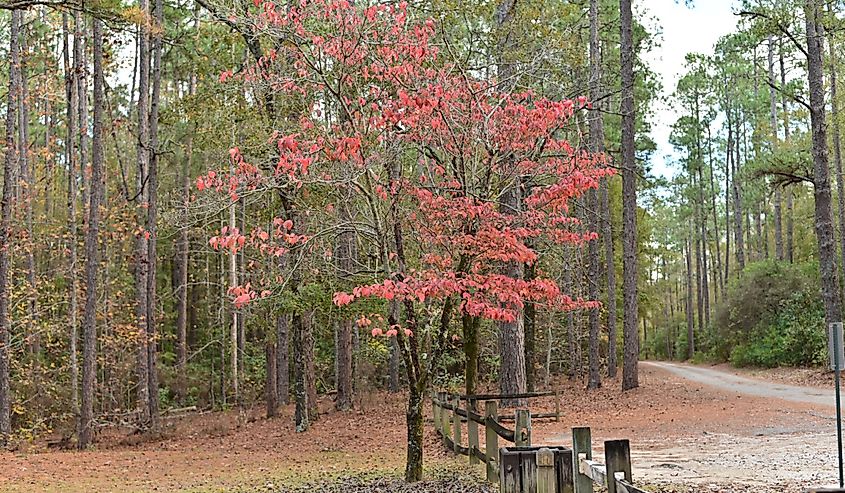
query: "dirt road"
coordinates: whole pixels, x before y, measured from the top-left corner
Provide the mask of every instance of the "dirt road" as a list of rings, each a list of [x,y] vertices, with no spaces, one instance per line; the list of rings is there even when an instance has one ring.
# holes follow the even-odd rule
[[[832,485],[836,479],[835,403],[833,390],[783,384],[759,378],[748,378],[714,368],[661,362],[643,362],[640,370],[644,385],[656,386],[656,381],[673,386],[681,397],[659,407],[643,418],[630,417],[629,427],[620,433],[620,426],[613,419],[597,423],[602,439],[627,437],[631,439],[635,476],[648,483],[694,485],[694,491],[732,492],[759,491],[801,491],[812,486]]]
[[[816,388],[782,384],[758,379],[747,378],[719,370],[704,367],[662,362],[643,362],[642,365],[656,367],[688,380],[725,391],[752,396],[825,406],[835,407],[835,398],[833,389],[827,390]]]

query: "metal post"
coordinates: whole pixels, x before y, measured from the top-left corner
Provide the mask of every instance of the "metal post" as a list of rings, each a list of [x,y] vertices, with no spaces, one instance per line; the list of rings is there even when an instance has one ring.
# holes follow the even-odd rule
[[[841,399],[840,394],[840,374],[842,362],[840,360],[840,348],[842,333],[842,322],[837,323],[832,323],[830,329],[832,333],[833,343],[833,352],[835,379],[836,413],[837,421],[838,464],[839,480],[839,487],[843,488],[843,466],[842,443]]]

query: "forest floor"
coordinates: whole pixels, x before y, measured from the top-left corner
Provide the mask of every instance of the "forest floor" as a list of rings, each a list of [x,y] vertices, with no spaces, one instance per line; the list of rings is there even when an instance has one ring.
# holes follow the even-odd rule
[[[587,393],[580,382],[560,381],[562,420],[533,422],[534,443],[571,444],[569,429],[574,426],[592,426],[595,452],[600,458],[602,441],[622,437],[631,440],[635,479],[661,492],[678,491],[736,492],[753,491],[800,491],[809,486],[833,483],[836,471],[834,407],[823,402],[796,402],[763,395],[696,376],[696,368],[751,380],[741,384],[780,387],[787,382],[824,384],[826,376],[801,377],[802,371],[752,372],[677,364],[688,372],[679,374],[659,364],[645,363],[640,366],[641,388],[621,394],[619,379],[605,381],[601,389]],[[291,406],[284,408],[277,419],[261,419],[261,409],[201,414],[168,421],[160,437],[145,439],[114,430],[101,434],[95,448],[89,452],[47,451],[37,445],[18,452],[0,452],[0,492],[113,492],[158,491],[225,492],[315,491],[314,482],[338,477],[327,490],[348,492],[356,490],[344,476],[396,476],[402,473],[405,437],[403,396],[378,393],[365,396],[355,411],[334,413],[330,399],[321,402],[322,417],[306,434],[293,434]],[[442,479],[444,471],[460,471],[443,482],[432,482],[425,491],[485,491],[454,482],[458,476],[474,472],[443,450],[427,422],[425,440],[426,464],[431,476]],[[530,403],[533,411],[552,408],[551,398]],[[373,491],[394,491],[399,486],[382,485]]]

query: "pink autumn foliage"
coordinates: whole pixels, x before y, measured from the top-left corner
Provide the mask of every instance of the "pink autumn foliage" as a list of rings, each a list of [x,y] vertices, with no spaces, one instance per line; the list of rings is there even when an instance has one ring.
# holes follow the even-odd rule
[[[227,169],[210,171],[197,179],[197,188],[237,200],[244,193],[282,185],[305,196],[313,187],[332,185],[351,173],[366,174],[368,185],[355,189],[369,200],[400,204],[405,226],[419,256],[405,272],[334,294],[333,303],[344,307],[363,297],[420,303],[452,297],[460,300],[459,313],[493,320],[512,321],[527,301],[556,311],[598,307],[596,302],[570,298],[550,277],[523,280],[500,274],[503,262],[537,263],[537,246],[580,245],[596,239],[597,233],[583,230],[579,221],[568,214],[570,203],[613,173],[605,156],[574,148],[562,135],[576,113],[591,105],[583,98],[552,101],[528,92],[505,93],[493,81],[476,79],[439,57],[434,21],[414,19],[404,2],[359,8],[344,0],[314,0],[295,3],[255,0],[248,19],[257,32],[286,41],[237,73],[223,72],[220,82],[248,84],[307,102],[294,132],[275,132],[269,139],[275,151],[271,166],[254,166],[234,147]],[[310,242],[318,225],[275,218],[272,231],[243,232],[224,228],[209,242],[213,248],[233,252],[249,247],[265,255],[284,255],[290,248]],[[419,154],[415,172],[390,181],[385,164],[398,157],[386,150],[400,148]],[[510,214],[501,213],[499,190],[531,184],[521,210]],[[326,119],[318,94],[339,94],[343,118]],[[373,335],[397,335],[410,330],[397,327],[380,328],[378,322],[363,318]],[[241,305],[253,299],[248,289],[233,294]]]

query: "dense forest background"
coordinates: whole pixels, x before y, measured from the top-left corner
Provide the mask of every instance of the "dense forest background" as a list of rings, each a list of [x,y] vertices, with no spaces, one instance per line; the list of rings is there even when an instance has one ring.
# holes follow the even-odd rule
[[[768,366],[821,364],[825,358],[825,321],[841,319],[841,271],[845,266],[845,214],[837,75],[843,58],[840,2],[737,1],[738,30],[719,40],[713,53],[691,54],[672,98],[679,113],[672,129],[675,174],[655,177],[650,162],[657,145],[648,137],[661,82],[641,58],[661,41],[643,6],[628,2],[535,0],[387,2],[376,8],[368,2],[323,1],[286,5],[263,2],[16,2],[0,2],[0,107],[5,116],[3,209],[0,227],[0,436],[21,441],[58,429],[87,446],[98,425],[129,422],[143,431],[154,430],[162,409],[190,406],[214,409],[265,403],[270,416],[281,403],[296,402],[298,430],[315,420],[316,394],[333,393],[339,410],[351,408],[360,396],[375,390],[408,391],[411,410],[432,386],[474,390],[493,384],[508,392],[547,387],[553,375],[566,375],[594,389],[624,366],[623,388],[635,388],[638,357]],[[447,89],[459,73],[473,101],[493,115],[502,103],[478,102],[478,93],[513,103],[496,130],[469,119],[464,147],[447,144],[430,120],[418,136],[399,116],[393,132],[410,145],[388,156],[391,140],[366,126],[370,102],[388,83],[370,81],[362,66],[435,77]],[[569,234],[551,242],[534,222],[536,233],[510,229],[507,217],[531,212],[531,192],[565,182]],[[435,284],[395,287],[425,265],[437,265],[438,281],[457,271],[505,281],[506,288],[477,285],[506,305],[504,293],[515,293],[516,314]],[[442,175],[456,179],[479,208],[470,222],[454,222],[460,203],[441,207],[424,194],[398,194],[397,186],[434,169],[428,183],[413,188],[456,199]],[[517,165],[555,161],[540,140],[577,157],[566,173],[544,174]],[[312,162],[305,143],[334,146],[318,172],[304,170]],[[519,177],[484,165],[486,155],[509,160]],[[478,182],[449,170],[464,158],[473,164]],[[396,51],[360,51],[370,38]],[[547,278],[567,298],[544,297]],[[407,90],[424,107],[425,87]],[[500,253],[466,254],[493,243]],[[503,279],[483,270],[502,263]]]

